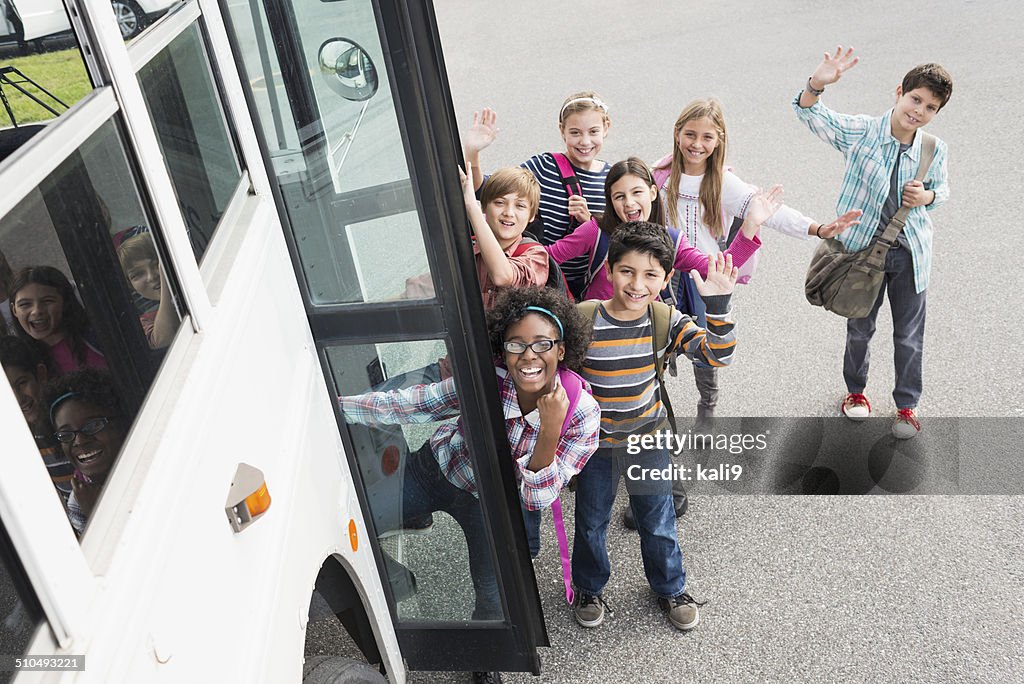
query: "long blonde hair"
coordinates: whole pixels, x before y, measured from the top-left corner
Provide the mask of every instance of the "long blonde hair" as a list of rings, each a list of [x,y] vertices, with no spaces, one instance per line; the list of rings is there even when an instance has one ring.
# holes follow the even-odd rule
[[[684,169],[683,155],[678,142],[679,133],[687,122],[704,118],[708,119],[716,129],[719,137],[719,143],[706,162],[699,193],[700,203],[703,210],[703,221],[715,238],[720,238],[724,231],[721,199],[727,143],[727,135],[721,103],[716,98],[697,99],[687,105],[679,116],[675,124],[673,134],[671,163],[662,165],[658,168],[670,168],[669,180],[666,186],[667,211],[670,225],[681,229],[678,211],[679,186]]]

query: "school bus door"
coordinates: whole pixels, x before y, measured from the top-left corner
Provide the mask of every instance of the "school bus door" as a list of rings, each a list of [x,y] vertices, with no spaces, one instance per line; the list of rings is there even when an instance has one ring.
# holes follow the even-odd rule
[[[433,11],[429,3],[377,0],[320,1],[252,0],[247,4],[222,1],[221,5],[247,85],[247,98],[259,128],[267,166],[274,171],[276,198],[330,395],[335,396],[438,379],[443,356],[456,379],[466,436],[471,449],[491,564],[496,570],[501,607],[498,619],[473,619],[473,584],[468,565],[481,559],[470,552],[460,526],[444,514],[435,514],[431,534],[420,537],[401,531],[403,478],[409,454],[423,444],[439,425],[371,429],[338,420],[367,521],[376,529],[372,543],[405,658],[412,669],[540,671],[536,647],[548,642],[525,538],[483,316],[458,176],[457,132]]]

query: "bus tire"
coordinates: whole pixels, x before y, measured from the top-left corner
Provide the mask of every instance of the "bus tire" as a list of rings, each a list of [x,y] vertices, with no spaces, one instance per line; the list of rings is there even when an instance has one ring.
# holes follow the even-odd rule
[[[306,658],[303,668],[303,684],[387,684],[387,679],[374,668],[366,663],[338,656],[315,656]]]

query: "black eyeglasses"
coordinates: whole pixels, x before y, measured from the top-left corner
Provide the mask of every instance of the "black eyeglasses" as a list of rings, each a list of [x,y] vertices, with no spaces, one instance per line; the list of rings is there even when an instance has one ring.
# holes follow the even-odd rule
[[[70,443],[74,441],[76,434],[81,434],[85,436],[92,436],[98,433],[107,427],[110,422],[116,418],[116,416],[111,417],[103,417],[92,420],[87,423],[78,430],[63,430],[55,432],[54,436],[56,440],[62,443]]]
[[[514,354],[523,354],[528,348],[538,354],[546,352],[550,350],[557,344],[563,340],[544,339],[535,341],[529,344],[515,341],[508,341],[504,342],[503,347],[505,351]]]

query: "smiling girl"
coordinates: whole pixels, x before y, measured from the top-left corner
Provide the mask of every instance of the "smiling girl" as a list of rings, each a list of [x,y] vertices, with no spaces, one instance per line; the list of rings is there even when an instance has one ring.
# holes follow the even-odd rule
[[[668,176],[662,187],[667,208],[668,225],[681,230],[690,243],[705,254],[714,255],[724,250],[728,228],[735,217],[746,218],[758,189],[746,183],[724,166],[728,140],[722,107],[717,99],[694,100],[683,109],[674,126],[672,152],[654,168],[668,170]],[[829,224],[820,223],[783,204],[763,224],[789,236],[801,238],[818,237],[824,239],[834,237],[856,222],[861,213],[857,210],[847,212]],[[696,384],[701,397],[697,407],[698,419],[713,418],[718,396],[718,382],[716,369],[697,363],[694,367]],[[683,273],[684,282],[689,292],[687,298],[695,310],[691,312],[703,326],[705,321],[703,308],[689,276]]]
[[[73,466],[72,491],[67,502],[68,516],[77,534],[81,534],[94,509],[108,475],[112,469],[126,437],[131,420],[125,415],[109,374],[95,369],[86,369],[65,375],[50,382],[44,390],[44,398],[54,430],[54,437],[62,446],[65,454]]]
[[[587,283],[581,299],[608,299],[614,291],[606,267],[607,244],[624,222],[635,221],[649,221],[664,226],[665,220],[661,197],[651,171],[643,161],[635,156],[612,165],[605,182],[605,203],[612,208],[599,218],[586,221],[570,234],[547,247],[549,254],[558,263],[589,254]],[[726,251],[736,267],[742,266],[762,244],[757,235],[761,223],[767,220],[780,205],[781,186],[774,186],[766,193],[756,193],[752,199],[741,232]],[[707,277],[709,256],[692,246],[683,234],[677,246],[674,268],[686,273],[695,268],[703,277]],[[600,263],[595,263],[599,254],[604,255]],[[600,242],[604,249],[597,248]]]
[[[584,382],[575,372],[584,360],[590,339],[589,322],[563,297],[548,288],[511,288],[501,293],[487,315],[489,340],[493,351],[501,405],[516,479],[528,530],[537,525],[533,513],[552,504],[571,477],[581,470],[597,447],[600,410]],[[410,520],[437,511],[445,511],[458,522],[466,537],[476,599],[474,619],[492,619],[502,614],[492,561],[476,495],[476,482],[462,419],[444,423],[417,452],[409,455],[403,480],[402,517]],[[371,425],[436,422],[461,415],[454,377],[441,382],[386,392],[374,392],[339,398],[346,422]],[[571,413],[566,388],[571,381],[580,389]],[[538,539],[530,532],[531,553],[537,550]]]
[[[88,339],[89,323],[87,313],[77,298],[70,283],[61,271],[49,266],[37,266],[26,268],[17,273],[11,285],[10,307],[14,318],[13,330],[18,336],[44,346],[54,367],[60,374],[86,367],[106,369],[107,365],[104,355]]]
[[[604,181],[610,166],[598,158],[611,125],[607,104],[593,91],[582,91],[568,96],[560,108],[558,120],[560,134],[565,147],[564,153],[576,181],[573,192],[569,192],[553,152],[547,152],[534,155],[520,165],[531,171],[541,185],[539,215],[544,227],[536,234],[542,244],[548,245],[569,233],[577,226],[590,220],[592,216],[605,210]],[[486,107],[482,112],[474,113],[473,124],[463,137],[464,154],[467,162],[473,166],[474,187],[478,189],[484,181],[479,162],[480,152],[491,144],[497,135],[496,112]],[[581,257],[566,262],[562,269],[571,291],[577,297],[582,293],[586,278],[587,260]]]

